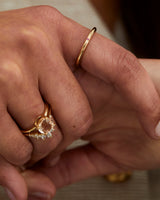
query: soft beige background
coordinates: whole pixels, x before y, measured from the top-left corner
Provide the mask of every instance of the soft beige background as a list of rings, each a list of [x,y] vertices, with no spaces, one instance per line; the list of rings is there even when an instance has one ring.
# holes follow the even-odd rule
[[[144,171],[142,172],[134,172],[132,179],[125,183],[119,184],[113,184],[109,183],[102,177],[96,177],[67,187],[58,191],[57,196],[53,199],[58,200],[118,200],[159,200],[160,198],[159,191],[160,183],[159,179],[160,173],[157,169],[157,171],[148,172]],[[0,0],[0,10],[6,10],[20,8],[28,6],[37,5],[50,5],[55,7],[58,9],[64,14],[80,23],[89,28],[95,26],[98,28],[98,32],[111,39],[114,39],[109,32],[105,27],[103,23],[93,8],[87,0],[27,0]],[[0,200],[6,200],[8,199],[2,189],[0,195]],[[122,30],[117,30],[121,32],[122,34]]]

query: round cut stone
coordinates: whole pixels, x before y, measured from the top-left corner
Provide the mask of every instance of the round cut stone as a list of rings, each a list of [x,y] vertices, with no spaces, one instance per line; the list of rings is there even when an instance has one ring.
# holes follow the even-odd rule
[[[53,136],[52,135],[53,130],[54,132],[54,127],[55,125],[53,121],[53,118],[51,117],[42,117],[44,118],[40,118],[38,122],[37,129],[41,134],[44,134],[48,136],[49,137]]]

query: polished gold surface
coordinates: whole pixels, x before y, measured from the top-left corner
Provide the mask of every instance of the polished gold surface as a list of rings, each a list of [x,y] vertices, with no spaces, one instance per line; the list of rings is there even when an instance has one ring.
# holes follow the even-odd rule
[[[96,28],[95,26],[93,29],[92,27],[92,29],[87,37],[87,38],[83,44],[79,54],[76,61],[76,66],[79,66],[80,62],[85,51],[90,41],[97,29]]]
[[[108,181],[112,183],[118,183],[125,182],[131,178],[132,173],[130,172],[125,172],[121,173],[111,174],[105,176],[105,177],[107,180]]]
[[[47,104],[45,104],[45,106],[44,111],[42,115],[38,116],[34,123],[34,126],[31,128],[27,130],[21,130],[24,135],[30,137],[38,139],[42,139],[45,140],[47,138],[51,138],[52,136],[52,134],[55,129],[54,130],[55,124],[53,120],[53,116],[51,114],[51,109],[49,105]]]

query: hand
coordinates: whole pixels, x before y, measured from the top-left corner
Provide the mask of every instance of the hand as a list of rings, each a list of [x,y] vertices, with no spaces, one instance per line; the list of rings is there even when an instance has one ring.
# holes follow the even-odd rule
[[[69,135],[72,140],[81,136],[87,131],[92,121],[92,113],[87,99],[85,95],[67,64],[64,58],[62,50],[60,28],[60,23],[63,17],[56,9],[45,6],[35,7],[10,11],[0,13],[0,46],[1,50],[0,55],[0,125],[0,184],[9,189],[13,194],[17,200],[27,199],[27,189],[23,178],[14,166],[18,167],[28,162],[33,163],[43,158],[53,150]],[[27,129],[32,127],[36,118],[43,113],[44,107],[44,100],[50,104],[54,115],[54,119],[57,124],[52,138],[46,139],[45,141],[32,138],[28,139],[21,133],[20,129]],[[81,118],[78,117],[80,114]]]
[[[38,165],[37,167],[33,168],[34,172],[29,170],[24,173],[29,190],[32,195],[35,190],[45,193],[49,192],[49,188],[46,190],[45,186],[47,183],[43,181],[48,177],[52,180],[56,188],[59,188],[64,186],[92,176],[121,172],[128,170],[142,170],[158,168],[160,165],[159,148],[160,150],[160,142],[149,138],[145,133],[138,120],[134,109],[129,105],[127,103],[124,98],[117,93],[117,91],[108,85],[85,72],[81,71],[77,76],[80,83],[87,95],[94,113],[94,120],[93,125],[83,139],[89,141],[88,145],[71,150],[66,151],[62,154],[60,159],[54,167],[46,167]],[[147,70],[152,78],[159,93],[160,93],[160,81],[159,77],[160,73],[160,60],[140,60]],[[37,183],[41,182],[41,187],[40,189]],[[42,173],[39,179],[40,173]]]
[[[43,158],[56,148],[55,155],[64,150],[73,141],[86,133],[92,122],[92,113],[87,99],[76,80],[71,71],[75,68],[74,63],[83,42],[87,35],[89,30],[82,26],[65,17],[53,8],[46,6],[40,6],[29,8],[4,12],[0,12],[0,24],[1,28],[0,37],[0,46],[3,50],[0,54],[0,66],[1,71],[0,78],[0,85],[1,89],[0,98],[1,115],[0,119],[1,133],[0,147],[1,163],[5,164],[0,166],[0,180],[1,184],[9,188],[17,199],[25,199],[27,195],[23,179],[15,169],[13,165],[20,166],[30,160],[31,164]],[[156,139],[159,132],[159,125],[155,132],[159,119],[159,96],[150,78],[135,56],[110,40],[96,34],[89,45],[83,57],[81,64],[82,68],[88,72],[117,90],[131,105],[136,112],[141,123],[148,134]],[[19,128],[26,129],[31,127],[36,117],[43,113],[44,105],[43,99],[51,105],[55,120],[57,123],[56,130],[53,138],[44,142],[31,139],[31,142],[22,134]],[[15,178],[12,179],[18,183],[16,185],[11,184],[10,179],[6,170]],[[149,88],[146,93],[145,87]],[[18,150],[21,146],[21,151]]]

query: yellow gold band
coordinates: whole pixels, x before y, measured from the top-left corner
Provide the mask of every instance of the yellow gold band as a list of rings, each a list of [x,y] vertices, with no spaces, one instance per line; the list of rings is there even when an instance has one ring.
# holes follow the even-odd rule
[[[78,56],[76,62],[76,66],[78,67],[82,58],[83,55],[89,43],[97,29],[95,26],[94,28],[92,28],[90,32],[87,37],[87,38],[83,44]]]
[[[52,136],[53,131],[55,130],[54,128],[55,124],[53,120],[53,117],[51,113],[51,107],[47,104],[45,102],[45,106],[43,114],[38,117],[37,118],[34,123],[34,126],[31,128],[27,130],[21,130],[24,135],[30,137],[34,138],[39,139],[39,138],[45,140],[47,138],[51,138]]]

